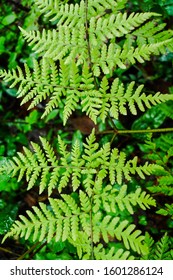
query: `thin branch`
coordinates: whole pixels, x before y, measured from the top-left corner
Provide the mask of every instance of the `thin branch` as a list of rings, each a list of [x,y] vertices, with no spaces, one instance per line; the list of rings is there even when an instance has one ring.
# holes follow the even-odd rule
[[[34,252],[33,251],[40,243],[41,242],[37,242],[23,254],[18,258],[16,259],[19,260],[23,260],[27,254],[32,253],[30,252]]]
[[[97,134],[118,134],[116,135],[121,134],[137,134],[152,133],[160,133],[173,132],[173,128],[155,128],[157,129],[152,129],[130,130],[108,130],[100,132],[97,132]]]
[[[94,260],[94,250],[93,235],[93,224],[92,211],[92,207],[91,207],[90,214],[90,222],[91,236],[91,258],[90,256],[91,260]],[[93,199],[91,196],[91,205],[93,204]]]
[[[13,255],[20,256],[18,254],[8,249],[1,247],[0,246],[0,251]]]

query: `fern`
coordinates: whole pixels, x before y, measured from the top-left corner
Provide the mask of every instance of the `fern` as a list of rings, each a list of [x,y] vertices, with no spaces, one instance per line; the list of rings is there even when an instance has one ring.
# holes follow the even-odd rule
[[[170,204],[165,204],[166,208],[165,206],[165,209],[159,209],[157,212],[157,213],[165,216],[170,215],[172,220],[173,216],[173,204],[169,205]]]
[[[40,194],[47,186],[49,197],[54,188],[58,188],[61,198],[56,200],[51,198],[49,199],[52,210],[48,209],[45,204],[41,203],[40,208],[33,207],[34,212],[27,211],[28,217],[20,216],[20,221],[16,221],[11,230],[5,237],[14,236],[21,236],[27,239],[32,235],[33,240],[39,239],[40,242],[46,239],[48,243],[54,236],[56,241],[60,240],[64,241],[67,240],[73,244],[78,248],[81,257],[92,249],[88,246],[92,243],[97,244],[102,237],[105,243],[109,243],[109,236],[116,237],[118,240],[123,242],[126,249],[135,251],[139,254],[146,254],[148,248],[143,244],[144,238],[139,230],[135,230],[135,225],[131,224],[126,220],[121,221],[120,217],[116,215],[118,208],[120,212],[126,209],[130,214],[134,214],[134,207],[138,206],[143,209],[149,208],[155,205],[155,200],[148,194],[138,189],[134,192],[127,194],[127,185],[122,185],[118,193],[114,183],[122,184],[125,178],[128,182],[136,172],[141,178],[145,178],[145,174],[149,175],[160,166],[146,164],[143,166],[137,166],[137,158],[126,162],[125,155],[123,152],[119,154],[117,149],[110,150],[110,144],[108,143],[99,148],[98,144],[95,140],[94,130],[84,144],[84,148],[83,153],[80,149],[78,142],[75,142],[71,153],[67,151],[66,146],[59,136],[59,157],[56,156],[54,151],[50,145],[44,138],[40,138],[43,146],[41,149],[37,143],[31,143],[34,153],[24,147],[24,153],[18,153],[18,157],[15,157],[7,163],[8,164],[0,169],[9,172],[13,176],[18,176],[20,181],[24,175],[29,183],[28,189],[32,188],[39,180]],[[73,191],[76,191],[80,187],[78,203],[69,195],[61,193],[71,180]],[[79,237],[82,232],[87,233],[88,245],[84,244],[84,248],[81,243],[79,247],[76,243]],[[110,180],[110,184],[104,187],[106,181],[104,180],[108,174]],[[104,216],[101,210],[102,206],[107,214]]]
[[[154,259],[158,260],[162,260],[164,259],[166,260],[171,259],[169,247],[169,238],[166,233],[160,241],[156,243],[155,250],[155,255]]]
[[[144,259],[157,260],[171,260],[172,258],[171,253],[172,255],[172,249],[170,251],[170,248],[172,248],[171,240],[171,238],[165,233],[161,239],[154,244],[154,241],[152,237],[147,233],[146,232],[145,240],[148,246],[149,250],[149,255],[144,257]]]
[[[172,45],[172,32],[161,31],[165,25],[161,24],[156,27],[147,42],[141,39],[142,34],[148,34],[148,30],[154,22],[150,19],[158,14],[150,13],[133,13],[128,16],[127,15],[117,11],[123,7],[126,1],[99,1],[94,2],[88,0],[87,15],[89,22],[87,30],[85,25],[86,21],[86,4],[82,0],[80,4],[60,5],[60,1],[36,1],[42,12],[47,13],[47,16],[51,16],[56,13],[54,20],[58,20],[57,29],[52,30],[34,31],[27,32],[21,28],[21,32],[29,44],[33,46],[33,50],[40,54],[43,58],[40,63],[34,61],[33,74],[25,64],[25,73],[18,67],[16,71],[5,72],[1,71],[0,75],[6,82],[10,82],[12,87],[19,85],[18,93],[18,97],[23,97],[22,104],[32,100],[29,109],[33,108],[46,99],[47,103],[43,117],[47,115],[54,108],[64,107],[63,122],[66,123],[70,115],[79,107],[96,123],[99,115],[104,122],[110,109],[112,117],[118,119],[119,113],[123,114],[127,114],[126,104],[129,107],[132,114],[136,114],[137,110],[135,103],[141,111],[145,110],[144,105],[148,108],[161,102],[172,100],[172,95],[164,95],[157,92],[153,97],[151,94],[147,96],[142,91],[142,85],[135,90],[133,81],[125,90],[123,84],[117,79],[113,80],[112,87],[108,86],[108,82],[105,76],[97,87],[95,78],[91,75],[100,76],[102,70],[104,74],[109,74],[117,66],[121,68],[126,68],[128,64],[133,64],[137,61],[142,63],[146,60],[149,60],[151,55],[158,55],[165,52],[167,48]],[[117,44],[114,38],[126,36],[122,44]],[[105,10],[110,9],[111,13],[105,14]],[[56,61],[60,61],[60,68],[57,67]],[[88,65],[91,65],[91,74]],[[84,39],[89,36],[89,41]],[[78,26],[80,26],[80,32],[78,32]],[[81,74],[80,65],[83,69]]]
[[[73,199],[68,195],[62,195],[63,200],[61,199],[50,199],[50,204],[52,208],[52,211],[47,209],[45,204],[40,203],[40,207],[33,207],[34,212],[27,211],[28,218],[22,215],[20,216],[20,220],[15,222],[12,227],[10,232],[7,233],[4,239],[11,236],[17,237],[18,236],[28,239],[31,235],[34,242],[36,240],[43,241],[45,238],[49,243],[53,237],[57,241],[61,240],[64,241],[68,239],[82,253],[78,253],[79,257],[89,252],[91,254],[91,249],[90,242],[97,244],[100,240],[101,235],[106,244],[109,241],[108,236],[114,236],[119,240],[124,242],[125,248],[134,250],[136,252],[146,254],[147,252],[147,247],[143,244],[144,236],[142,236],[140,230],[135,230],[135,225],[129,224],[127,220],[122,221],[117,217],[112,217],[109,215],[103,216],[101,212],[93,213],[92,219],[93,223],[92,233],[90,226],[91,221],[90,218],[90,213],[83,212]],[[86,243],[80,243],[80,235],[85,233]]]
[[[166,234],[154,247],[152,238],[148,235],[144,235],[137,225],[129,221],[129,217],[136,213],[137,209],[145,210],[157,206],[157,200],[147,193],[146,189],[154,192],[163,186],[163,192],[171,194],[172,177],[167,168],[167,163],[173,155],[173,151],[169,144],[170,138],[164,141],[169,147],[166,157],[158,156],[156,144],[149,137],[144,147],[149,151],[153,150],[147,161],[140,164],[137,156],[129,159],[124,151],[120,150],[114,145],[106,140],[101,144],[96,140],[95,129],[83,143],[75,141],[70,149],[59,135],[57,149],[44,138],[40,136],[40,143],[31,142],[30,148],[24,147],[22,152],[10,159],[0,168],[0,172],[10,177],[17,177],[19,182],[24,179],[28,182],[27,191],[38,185],[40,194],[48,192],[48,203],[41,203],[26,212],[27,216],[21,214],[4,237],[3,242],[9,237],[30,239],[41,242],[54,240],[63,242],[67,241],[75,247],[79,259],[126,259],[144,259],[150,257],[150,253],[158,259],[169,258],[167,242],[168,238]],[[120,115],[137,114],[139,110],[143,112],[155,105],[166,102],[173,99],[172,94],[163,94],[159,92],[152,94],[145,94],[144,85],[137,84],[133,81],[128,84],[124,83],[117,76],[116,68],[126,69],[137,62],[142,63],[150,59],[152,55],[159,55],[172,50],[173,35],[171,30],[165,31],[165,24],[159,23],[159,15],[155,13],[128,13],[124,10],[127,0],[110,0],[82,1],[78,4],[70,4],[57,0],[35,0],[35,3],[43,14],[53,23],[55,29],[38,31],[26,31],[20,27],[22,35],[37,55],[38,59],[33,61],[32,69],[26,63],[23,68],[18,67],[10,71],[0,70],[0,77],[12,87],[18,87],[18,97],[22,99],[21,104],[29,103],[29,109],[33,109],[41,103],[45,105],[42,119],[57,108],[64,126],[72,114],[78,110],[88,116],[96,124],[105,124],[108,118],[112,120],[118,120]],[[157,179],[157,186],[148,186],[144,191],[142,186],[147,177],[159,175]],[[165,205],[166,209],[159,209],[161,215],[172,215],[172,205]],[[131,189],[130,184],[135,176],[140,183]],[[113,246],[116,241],[121,245],[120,249]]]
[[[64,105],[63,116],[63,122],[66,123],[70,115],[79,107],[84,112],[96,123],[99,116],[103,122],[104,122],[108,115],[118,120],[120,113],[127,116],[127,106],[129,107],[130,111],[133,115],[137,115],[137,108],[145,112],[145,108],[149,108],[154,105],[173,99],[173,96],[169,94],[162,94],[158,92],[153,95],[147,95],[142,91],[144,86],[140,85],[134,90],[135,83],[131,82],[125,90],[124,84],[117,78],[113,82],[111,86],[108,85],[108,81],[105,76],[102,80],[99,89],[94,89],[94,79],[88,69],[87,65],[85,63],[81,74],[74,63],[69,66],[61,62],[59,72],[55,63],[50,59],[43,59],[40,64],[35,60],[34,63],[33,73],[31,73],[26,64],[25,67],[25,73],[18,67],[16,71],[3,72],[1,75],[6,82],[12,82],[12,86],[19,85],[18,96],[23,98],[21,104],[25,104],[32,99],[29,109],[33,108],[45,100],[50,96],[50,100],[47,102],[45,110],[42,116],[43,118],[55,108],[60,108]],[[25,93],[29,90],[31,91],[25,96]]]
[[[145,174],[148,175],[157,170],[163,170],[160,166],[146,163],[142,166],[137,166],[137,156],[132,160],[126,161],[125,153],[121,152],[119,153],[117,149],[110,150],[110,144],[108,143],[99,149],[99,144],[95,140],[94,129],[92,133],[87,139],[87,143],[84,143],[84,152],[81,151],[78,142],[75,143],[71,153],[67,151],[65,143],[58,136],[59,148],[59,157],[56,156],[55,153],[49,143],[42,137],[40,139],[43,146],[42,148],[36,143],[31,143],[34,153],[25,147],[24,148],[24,153],[18,152],[18,157],[15,156],[11,161],[10,159],[5,166],[1,168],[2,171],[6,171],[13,176],[18,176],[19,181],[25,176],[27,181],[29,182],[28,186],[28,190],[34,187],[36,181],[40,180],[40,193],[42,193],[47,186],[48,188],[48,192],[50,196],[53,189],[57,186],[60,193],[68,184],[72,176],[72,186],[74,192],[79,188],[83,176],[84,180],[83,182],[85,187],[90,194],[94,184],[102,183],[107,174],[109,176],[111,185],[113,185],[117,182],[120,186],[123,181],[123,176],[128,182],[136,172],[143,180],[145,178]],[[138,203],[142,203],[140,195],[140,190],[137,190],[135,200],[138,200]],[[145,199],[147,204],[147,196],[143,195],[144,203]],[[94,180],[96,173],[96,181]],[[123,196],[123,193],[118,195]]]

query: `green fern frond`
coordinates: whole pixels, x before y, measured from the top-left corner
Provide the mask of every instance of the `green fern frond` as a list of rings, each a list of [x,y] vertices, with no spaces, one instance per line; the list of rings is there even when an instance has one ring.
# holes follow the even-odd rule
[[[147,234],[143,236],[137,225],[128,221],[130,215],[134,214],[137,208],[145,210],[156,205],[156,200],[139,186],[131,187],[130,183],[134,176],[142,183],[148,176],[158,174],[157,186],[147,184],[146,188],[152,192],[159,192],[172,195],[171,187],[173,182],[168,163],[173,155],[172,140],[171,136],[154,141],[148,138],[143,148],[149,153],[148,157],[153,163],[146,162],[141,166],[137,156],[129,160],[125,152],[121,151],[104,139],[104,144],[99,144],[96,140],[95,130],[93,130],[84,143],[75,140],[70,150],[60,136],[57,137],[57,150],[45,138],[40,137],[41,144],[31,142],[30,148],[23,147],[23,152],[18,152],[16,156],[1,165],[0,173],[4,173],[9,177],[16,177],[20,182],[24,177],[28,183],[28,191],[38,185],[39,193],[48,192],[49,202],[40,204],[27,211],[27,216],[20,215],[4,238],[12,237],[28,239],[41,242],[49,242],[53,239],[57,242],[63,242],[67,241],[76,248],[79,259],[118,260],[130,260],[138,256],[142,259],[169,259],[171,254],[169,249],[171,245],[170,238],[165,234],[162,239],[154,245],[154,240]],[[157,13],[128,13],[123,11],[127,0],[96,0],[80,1],[76,4],[69,4],[65,1],[54,0],[34,0],[40,11],[51,21],[55,28],[51,30],[33,31],[28,32],[20,28],[22,35],[40,59],[34,60],[32,69],[26,64],[8,72],[0,70],[0,76],[13,87],[18,87],[17,95],[22,99],[21,104],[29,103],[29,110],[44,102],[45,107],[42,117],[45,117],[56,108],[64,125],[76,110],[83,112],[96,124],[105,123],[109,117],[118,121],[120,114],[127,115],[130,110],[132,115],[137,115],[138,110],[143,112],[153,106],[173,99],[173,94],[145,94],[143,85],[136,86],[134,80],[127,85],[115,76],[117,67],[124,69],[137,62],[142,63],[150,59],[151,55],[159,55],[173,50],[173,32],[169,30],[165,31],[165,24],[160,24]],[[167,204],[156,213],[173,218],[173,205]],[[55,188],[56,198],[49,198]],[[165,115],[171,113],[165,105]],[[118,240],[118,247],[112,244]]]
[[[92,77],[92,73],[90,73],[88,67],[86,63],[85,63],[83,68],[82,77],[82,82],[80,86],[80,87],[83,91],[81,93],[81,99],[82,111],[86,112],[86,113],[96,124],[97,120],[97,117],[99,113],[99,108],[101,107],[101,103],[100,96],[101,98],[100,92],[95,89],[94,86],[94,78]]]
[[[152,193],[160,193],[164,194],[168,196],[172,196],[173,194],[173,189],[172,185],[168,186],[164,185],[159,185],[161,186],[157,186],[147,187],[147,189]]]
[[[157,55],[165,53],[168,46],[172,45],[172,39],[167,39],[157,43],[147,44],[143,44],[136,47],[132,46],[134,45],[129,45],[129,40],[125,41],[122,48],[118,45],[111,43],[107,46],[106,44],[101,44],[100,50],[99,48],[98,50],[98,46],[91,48],[92,59],[93,65],[93,71],[95,76],[100,76],[101,70],[102,70],[104,74],[107,74],[112,73],[112,69],[118,67],[122,69],[127,69],[128,66],[131,65],[135,64],[136,62],[143,63],[146,61],[150,60],[151,56],[153,55]]]
[[[32,142],[31,144],[33,152],[26,148],[24,148],[24,153],[18,153],[18,157],[15,157],[4,166],[4,170],[13,176],[18,175],[18,179],[21,180],[25,174],[25,176],[28,183],[28,189],[32,189],[39,180],[40,184],[40,194],[48,187],[49,196],[53,189],[57,187],[60,193],[65,187],[66,188],[72,177],[72,186],[74,191],[76,191],[81,183],[91,196],[93,187],[102,184],[104,178],[108,175],[112,186],[117,182],[120,186],[125,180],[129,181],[136,172],[140,178],[145,179],[145,175],[149,175],[158,170],[162,171],[163,168],[158,166],[159,165],[145,163],[143,166],[137,166],[137,157],[126,162],[126,156],[124,152],[119,152],[115,147],[111,152],[110,147],[110,143],[108,143],[99,148],[99,145],[96,141],[94,130],[86,140],[86,143],[83,144],[84,150],[80,150],[78,142],[75,143],[72,148],[72,152],[67,151],[67,147],[66,146],[60,137],[58,137],[59,149],[59,158],[55,153],[53,149],[50,145],[44,138],[40,137],[42,148],[37,144]],[[138,204],[143,208],[147,207],[147,203],[153,205],[149,197],[139,191],[138,190],[134,196],[138,200]]]
[[[60,2],[59,0],[51,1],[35,0],[36,4],[42,13],[52,21],[54,21],[59,20],[57,24],[58,25],[62,24],[63,23],[67,25],[70,21],[70,26],[74,27],[73,26],[73,22],[75,21],[76,22],[77,17],[79,22],[81,17],[82,19],[85,11],[85,1],[81,0],[79,4],[78,3],[74,4],[62,4],[62,2],[60,6]],[[128,0],[118,0],[114,1],[108,0],[96,0],[93,2],[92,0],[88,0],[88,14],[89,18],[96,16],[99,14],[101,16],[105,14],[105,10],[111,10],[111,12],[116,13],[120,10],[123,9],[127,1]]]
[[[111,212],[113,213],[117,213],[118,208],[120,212],[125,210],[126,209],[130,214],[134,214],[134,208],[138,205],[141,209],[146,210],[146,208],[150,208],[152,206],[156,206],[156,201],[148,194],[146,194],[145,190],[143,193],[139,187],[135,192],[127,194],[127,185],[122,185],[119,191],[112,186],[110,185],[105,186],[104,188],[102,187],[103,183],[103,179],[104,177],[99,178],[100,174],[100,172],[99,171],[96,182],[95,183],[93,191],[93,199],[94,203],[93,210],[94,213],[98,212],[101,206],[103,206],[105,210],[109,213]],[[105,173],[104,176],[106,175]]]
[[[111,249],[107,250],[106,251],[102,244],[98,244],[100,245],[94,247],[94,255],[96,260],[134,260],[134,258],[130,253],[129,251],[126,251],[122,249],[118,249],[116,252],[114,247],[111,247]]]
[[[153,247],[154,243],[154,240],[147,231],[145,234],[145,238],[144,243],[147,245],[148,249],[148,254],[144,255],[143,255],[141,259],[144,260],[146,260],[153,259],[154,251],[154,245]]]
[[[135,225],[129,225],[127,220],[120,222],[118,217],[113,217],[109,215],[103,216],[100,211],[92,216],[92,229],[91,226],[91,217],[89,213],[87,214],[81,210],[74,199],[69,195],[62,195],[62,199],[49,199],[51,207],[50,210],[44,203],[40,203],[39,207],[34,206],[32,211],[27,211],[28,218],[20,214],[20,220],[15,222],[9,232],[4,237],[3,241],[8,237],[12,236],[17,237],[23,237],[27,239],[31,236],[34,242],[36,240],[42,241],[46,239],[48,243],[53,237],[57,241],[61,240],[63,241],[68,240],[78,248],[80,257],[85,250],[87,245],[87,251],[91,250],[91,246],[86,244],[90,242],[99,243],[101,236],[107,244],[109,241],[109,236],[116,237],[119,241],[123,241],[124,245],[129,251],[130,247],[134,252],[146,254],[147,250],[146,246],[143,243],[144,238],[139,230],[135,230]],[[81,232],[81,228],[88,239],[88,242],[78,245]],[[90,231],[88,232],[84,230],[90,226]],[[84,222],[85,215],[86,217]]]
[[[163,169],[159,166],[146,163],[142,166],[137,167],[137,157],[134,157],[133,160],[130,160],[126,162],[126,155],[124,152],[120,152],[120,154],[116,148],[114,148],[111,153],[110,159],[109,172],[109,176],[111,184],[113,184],[116,182],[121,185],[122,184],[123,176],[124,174],[125,179],[129,181],[131,177],[130,174],[134,174],[136,173],[138,174],[140,178],[145,179],[145,174],[148,175],[156,170],[156,169],[161,170]]]
[[[161,24],[154,28],[154,35],[152,33],[148,40],[141,38],[143,33],[147,34],[150,24],[150,22],[142,26],[142,31],[140,28],[138,33],[138,27],[151,18],[160,15],[153,13],[131,13],[127,18],[127,13],[118,13],[113,11],[113,5],[117,6],[116,1],[111,1],[111,6],[110,13],[106,14],[105,11],[109,10],[109,3],[97,3],[89,0],[88,14],[88,32],[93,73],[98,77],[100,74],[100,69],[106,74],[111,73],[113,68],[117,66],[124,69],[129,63],[133,65],[137,61],[142,63],[146,60],[149,60],[151,55],[158,55],[165,52],[167,48],[172,45],[172,35],[171,31],[162,31],[164,25]],[[88,61],[88,44],[86,38],[87,38],[84,13],[86,9],[83,1],[81,1],[80,5],[66,4],[61,6],[59,13],[56,11],[58,22],[58,30],[54,29],[47,32],[43,29],[42,33],[38,31],[33,31],[27,32],[21,28],[20,28],[23,35],[29,45],[33,46],[33,50],[40,55],[55,60],[59,60],[64,59],[65,64],[69,64],[75,60],[78,66],[84,63],[84,61]],[[127,34],[127,35],[122,47],[114,41],[116,37],[121,37]],[[100,16],[96,15],[90,17],[90,12],[94,11],[94,15],[99,8],[106,6],[105,10],[99,11],[101,14]],[[109,45],[107,44],[107,40],[111,40]],[[94,5],[96,5],[96,9],[95,11]],[[78,28],[80,28],[80,32],[78,32]],[[135,28],[134,35],[132,33]],[[136,35],[136,41],[134,38]]]
[[[47,103],[42,117],[44,117],[55,108],[61,108],[63,105],[63,120],[65,125],[71,113],[79,107],[96,123],[99,116],[103,123],[109,114],[114,118],[118,119],[120,114],[127,115],[127,106],[133,115],[137,115],[137,108],[144,112],[146,108],[151,108],[151,106],[168,101],[173,99],[172,94],[162,94],[158,92],[153,95],[147,95],[142,91],[144,86],[141,85],[134,89],[135,83],[131,82],[126,89],[123,83],[117,78],[113,82],[111,86],[108,85],[108,81],[105,76],[102,80],[99,89],[95,89],[94,80],[91,73],[89,71],[87,64],[84,64],[82,71],[82,76],[80,76],[79,70],[74,62],[69,66],[61,62],[59,72],[55,63],[51,60],[43,59],[40,64],[36,61],[34,61],[34,65],[33,74],[26,68],[24,77],[19,69],[7,72],[5,71],[0,73],[6,82],[14,82],[18,84],[18,97],[23,97],[21,104],[31,101],[29,109],[31,109],[45,100]]]
[[[159,184],[164,187],[164,186],[168,186],[173,184],[173,176],[169,174],[165,175],[167,176],[161,176],[163,177],[159,178]]]
[[[171,253],[172,249],[171,240],[167,233],[165,233],[163,237],[158,241],[155,243],[154,244],[154,240],[147,232],[145,238],[145,243],[148,245],[149,253],[148,255],[144,255],[142,258],[142,259],[149,260],[171,260],[172,258]]]
[[[5,239],[10,236],[22,236],[28,239],[31,235],[33,240],[43,241],[45,238],[49,243],[54,236],[56,241],[60,240],[65,241],[70,235],[74,240],[77,238],[78,224],[78,209],[74,202],[72,202],[72,198],[68,196],[68,197],[64,195],[64,200],[57,200],[50,199],[50,204],[54,212],[47,208],[43,202],[38,205],[41,207],[33,207],[34,212],[27,210],[28,218],[21,215],[20,217],[20,221],[16,221],[13,225],[11,231],[6,235]]]
[[[173,218],[173,204],[167,204],[166,202],[165,207],[166,208],[162,208],[157,211],[157,213],[161,215],[168,216],[168,214],[171,218],[172,220]]]
[[[160,106],[161,112],[162,110],[165,115],[166,116],[172,119],[173,119],[171,107],[172,107],[172,101],[170,101],[165,104],[161,104]]]
[[[166,232],[163,237],[162,236],[161,240],[156,243],[154,253],[154,259],[157,260],[167,260],[172,259],[170,255],[169,238]]]
[[[156,206],[156,201],[148,194],[146,194],[145,190],[143,193],[139,187],[134,193],[127,194],[127,186],[125,185],[123,186],[122,186],[117,196],[115,196],[115,200],[120,210],[121,211],[122,211],[126,208],[130,214],[133,214],[134,212],[132,205],[133,206],[139,205],[140,208],[144,210],[149,207],[150,209],[150,206]]]
[[[131,224],[129,226],[129,222],[126,220],[125,220],[121,222],[115,230],[115,234],[116,238],[120,241],[123,240],[124,246],[129,250],[130,248],[134,251],[144,255],[148,253],[148,248],[144,242],[144,236],[141,235],[141,231],[139,230],[135,230],[135,225]]]
[[[77,28],[71,31],[65,26],[60,26],[58,32],[54,29],[49,31],[43,30],[42,33],[39,31],[31,31],[27,32],[21,28],[20,29],[25,39],[28,43],[28,45],[32,46],[33,50],[41,56],[53,59],[55,61],[60,60],[65,57],[65,64],[71,63],[74,59],[78,57],[78,64],[83,63],[87,58],[87,44],[83,39],[85,35],[85,28],[83,23],[83,28],[81,25],[79,33]]]
[[[137,114],[137,106],[141,111],[145,111],[145,109],[144,104],[147,108],[151,108],[152,105],[155,105],[162,102],[166,102],[167,100],[172,99],[172,96],[168,94],[160,94],[158,91],[156,94],[152,95],[151,94],[147,95],[143,92],[142,91],[144,86],[142,85],[138,86],[136,90],[134,92],[134,87],[135,83],[131,82],[125,91],[124,86],[117,77],[113,82],[111,87],[110,96],[110,103],[111,101],[110,110],[111,116],[115,118],[116,119],[118,119],[120,113],[124,115],[128,114],[127,113],[127,106],[128,106],[132,114],[135,115]]]
[[[143,23],[148,20],[152,17],[158,15],[154,13],[131,13],[128,17],[127,13],[118,13],[117,15],[113,14],[109,15],[110,16],[106,18],[102,17],[98,18],[99,17],[92,17],[90,23],[90,28],[91,40],[92,42],[92,37],[94,37],[94,41],[97,37],[97,40],[105,41],[106,38],[110,39],[118,37],[121,37],[129,33],[136,28],[137,28]]]

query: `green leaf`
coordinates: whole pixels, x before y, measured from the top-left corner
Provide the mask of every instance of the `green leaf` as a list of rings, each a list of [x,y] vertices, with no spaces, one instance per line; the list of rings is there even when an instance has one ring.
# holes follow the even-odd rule
[[[17,215],[18,209],[18,205],[12,204],[10,204],[8,203],[5,208],[1,209],[0,222],[0,234],[3,234],[7,232],[8,231],[15,220]]]
[[[0,53],[6,52],[5,51],[5,42],[6,38],[3,36],[1,36],[0,39]]]
[[[51,120],[54,119],[55,119],[55,118],[59,112],[59,110],[57,109],[52,110],[46,117],[45,120],[46,123]]]
[[[36,123],[38,120],[39,114],[37,110],[34,110],[29,114],[30,115],[26,117],[25,120],[27,123],[31,125]]]
[[[6,89],[6,93],[11,96],[14,97],[18,96],[17,95],[17,93],[16,89],[8,88],[10,89]]]
[[[2,23],[4,25],[9,25],[15,21],[17,17],[15,13],[12,13],[8,15],[3,18]]]

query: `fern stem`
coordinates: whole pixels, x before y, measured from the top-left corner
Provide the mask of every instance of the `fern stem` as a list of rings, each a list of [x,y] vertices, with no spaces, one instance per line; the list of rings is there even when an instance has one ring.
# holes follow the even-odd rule
[[[19,258],[16,259],[19,260],[23,260],[27,254],[31,253],[40,243],[41,242],[36,242],[34,245],[25,252],[24,251],[24,255],[23,253]]]
[[[137,134],[140,133],[138,134],[147,133],[156,133],[173,132],[173,128],[157,128],[155,129],[149,129],[133,130],[108,130],[100,132],[97,132],[97,134],[113,134],[111,133],[118,134],[135,134],[133,133]]]
[[[90,221],[91,235],[91,258],[90,256],[91,260],[94,260],[94,251],[93,236],[93,223],[92,212],[92,208],[91,206],[90,215]],[[93,199],[91,196],[91,204],[92,206]]]
[[[9,254],[18,256],[18,254],[16,254],[16,253],[11,251],[11,250],[1,247],[0,246],[0,251],[4,252]]]
[[[86,38],[87,44],[88,54],[89,64],[92,74],[94,81],[95,88],[98,89],[97,80],[96,82],[96,77],[95,77],[92,69],[93,69],[92,59],[91,56],[91,52],[90,41],[89,34],[88,19],[88,0],[86,0],[85,3],[85,22]]]

